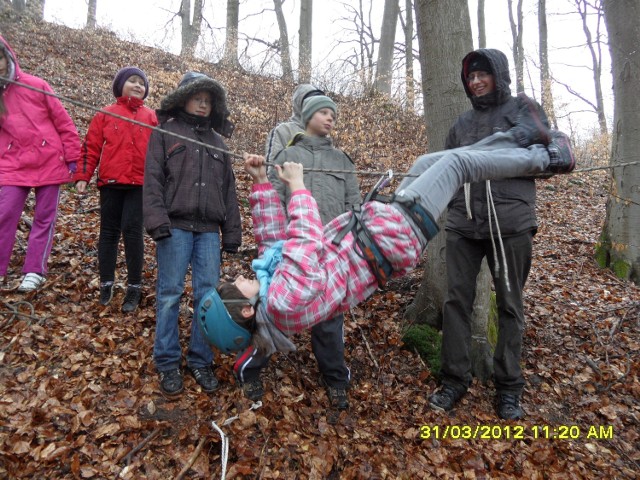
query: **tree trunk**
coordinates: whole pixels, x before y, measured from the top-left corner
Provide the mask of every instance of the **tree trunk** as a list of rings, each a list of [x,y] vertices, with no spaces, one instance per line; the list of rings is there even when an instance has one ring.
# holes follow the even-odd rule
[[[587,11],[591,4],[585,0],[574,0],[582,20],[582,25],[585,35],[587,43],[592,59],[592,67],[596,98],[596,110],[601,134],[606,134],[608,130],[607,125],[604,107],[604,103],[601,80],[602,71],[602,57],[600,35],[600,27],[603,14],[600,0],[596,0],[592,5],[596,10],[598,20],[597,23],[596,40],[594,41],[589,27],[587,21],[588,13]]]
[[[413,9],[412,0],[406,0],[406,19],[404,27],[405,45],[405,78],[406,100],[405,108],[410,111],[414,111],[415,107],[414,72],[413,63],[414,63],[413,46],[414,25],[413,16]]]
[[[282,6],[283,0],[274,0],[274,4],[279,30],[279,38],[281,53],[281,61],[283,76],[283,80],[289,82],[293,82],[293,70],[292,68],[288,34],[286,21],[283,13]]]
[[[472,48],[471,24],[466,0],[452,0],[445,2],[437,0],[425,0],[415,4],[421,67],[425,117],[428,122],[429,151],[443,150],[447,133],[457,116],[470,107],[460,79],[460,61]],[[429,244],[425,272],[421,286],[413,302],[407,310],[406,316],[409,321],[421,321],[440,328],[442,320],[442,305],[446,294],[445,235],[441,233]],[[485,382],[491,372],[486,369],[492,362],[486,342],[478,342],[477,338],[486,337],[489,306],[490,274],[486,265],[478,276],[472,329],[476,337],[470,346],[473,360],[473,371]],[[439,223],[442,230],[446,219],[442,218]]]
[[[518,0],[517,7],[517,23],[513,16],[513,0],[508,0],[509,17],[512,36],[513,46],[512,50],[516,74],[516,89],[517,93],[524,92],[524,59],[523,36],[523,19],[522,6],[523,0]]]
[[[12,2],[14,10],[20,13],[24,13],[26,10],[26,0],[13,0],[13,2]]]
[[[377,92],[391,96],[392,73],[393,57],[395,41],[396,28],[399,11],[399,0],[385,0],[379,50],[374,88]]]
[[[86,28],[90,30],[95,30],[97,25],[97,0],[89,0],[88,5],[86,25]]]
[[[221,63],[226,66],[232,68],[239,68],[238,51],[239,12],[239,0],[227,0],[226,31],[226,36],[224,54]]]
[[[194,56],[201,29],[203,0],[194,0],[194,5],[193,20],[191,17],[191,4],[190,0],[182,0],[181,3],[180,15],[182,19],[182,39],[181,56],[192,57]]]
[[[640,0],[605,0],[603,4],[605,21],[608,32],[613,78],[614,108],[614,129],[613,133],[611,165],[637,161],[640,148],[640,74],[640,24],[637,20],[640,16]],[[640,286],[640,188],[640,164],[613,169],[611,195],[608,200],[605,224],[596,250],[599,263],[610,268],[621,278],[630,279]]]
[[[486,48],[486,34],[485,11],[485,0],[478,0],[477,12],[478,32],[478,44],[479,48]]]
[[[548,55],[548,36],[546,12],[546,0],[538,0],[538,20],[539,30],[540,70],[541,98],[542,106],[547,116],[551,126],[557,130],[557,121],[555,113],[552,89],[552,82],[549,68]]]
[[[299,46],[299,83],[310,83],[312,68],[312,20],[313,0],[301,0],[300,11]]]

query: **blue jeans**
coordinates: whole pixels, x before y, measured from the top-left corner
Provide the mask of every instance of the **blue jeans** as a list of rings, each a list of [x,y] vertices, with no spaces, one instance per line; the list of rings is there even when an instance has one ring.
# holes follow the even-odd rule
[[[220,270],[220,239],[218,233],[199,233],[177,229],[171,229],[172,236],[158,241],[156,245],[156,252],[158,268],[156,292],[156,308],[157,312],[154,348],[154,359],[158,372],[180,367],[182,358],[179,337],[179,306],[184,289],[185,277],[189,266],[191,264],[193,296],[193,308],[196,313],[201,299],[210,290],[216,287],[219,280]],[[187,364],[191,368],[199,368],[211,365],[213,358],[213,352],[196,321],[192,318]]]

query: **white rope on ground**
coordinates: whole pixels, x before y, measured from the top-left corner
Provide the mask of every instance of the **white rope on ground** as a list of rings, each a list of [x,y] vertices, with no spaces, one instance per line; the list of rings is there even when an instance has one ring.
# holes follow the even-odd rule
[[[211,422],[213,428],[217,431],[221,438],[221,479],[225,480],[227,468],[229,447],[229,442],[228,438],[222,430],[216,423],[215,420]],[[240,418],[238,414],[225,420],[222,424],[222,426],[227,426],[236,420]],[[249,410],[256,410],[262,407],[262,401],[253,402]]]

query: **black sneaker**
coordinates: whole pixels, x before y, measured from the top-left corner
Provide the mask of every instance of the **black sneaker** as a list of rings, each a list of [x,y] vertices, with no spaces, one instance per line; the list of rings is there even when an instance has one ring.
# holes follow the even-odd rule
[[[331,407],[340,410],[347,410],[349,407],[349,405],[346,388],[327,386],[326,388],[327,394],[329,401]]]
[[[508,394],[504,393],[502,394],[498,394],[497,409],[498,416],[502,419],[509,420],[518,420],[524,418],[524,413],[520,405],[520,396],[516,394]]]
[[[242,389],[245,397],[255,402],[262,400],[264,393],[264,388],[262,383],[260,379],[255,379],[242,383]]]
[[[173,369],[159,372],[160,380],[160,388],[163,393],[168,396],[175,396],[183,391],[183,379],[181,371],[177,368]]]
[[[464,394],[466,392],[462,392],[447,384],[443,384],[441,388],[429,397],[429,402],[430,406],[437,410],[444,411],[451,411]]]
[[[100,301],[99,299],[101,305],[105,306],[109,304],[113,296],[113,290],[114,286],[113,282],[107,282],[109,283],[104,283],[100,285]]]
[[[540,113],[538,105],[524,93],[519,93],[518,98],[519,110],[517,115],[516,124],[511,130],[520,146],[525,148],[535,144],[541,144],[547,146],[551,140],[549,128],[543,122]]]
[[[128,286],[124,299],[122,307],[122,313],[130,313],[135,311],[139,305],[141,300],[141,286]]]
[[[552,142],[546,147],[549,154],[550,160],[549,166],[546,168],[547,172],[560,174],[569,173],[575,168],[576,161],[572,151],[570,139],[567,135],[559,131],[552,131]]]
[[[191,374],[202,389],[205,393],[209,393],[213,392],[219,388],[219,383],[213,372],[211,366],[204,366],[206,367],[188,368]]]

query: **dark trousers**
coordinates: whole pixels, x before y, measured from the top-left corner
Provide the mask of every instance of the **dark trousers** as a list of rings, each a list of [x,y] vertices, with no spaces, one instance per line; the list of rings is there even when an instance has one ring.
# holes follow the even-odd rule
[[[344,316],[340,314],[333,318],[315,325],[311,330],[311,338],[312,350],[318,363],[318,367],[326,384],[338,388],[348,388],[350,380],[350,372],[345,363],[344,356]],[[244,383],[258,378],[262,369],[266,367],[271,358],[259,355],[251,348],[240,354],[234,366],[234,371],[239,380]]]
[[[491,241],[470,239],[453,232],[447,231],[446,254],[448,289],[443,309],[442,352],[441,370],[443,383],[451,385],[460,391],[467,390],[472,380],[470,354],[472,310],[475,297],[476,278],[480,270],[482,260],[486,256],[493,278],[496,294],[498,314],[498,339],[494,354],[494,381],[497,392],[520,394],[525,384],[520,365],[523,333],[524,329],[523,290],[531,265],[532,245],[533,233],[529,232],[515,236],[503,238],[510,285],[509,292],[504,281],[504,266],[497,241],[500,268],[499,279],[495,275],[495,261]]]
[[[119,240],[122,233],[123,238],[129,285],[141,285],[144,251],[142,212],[142,187],[137,186],[130,188],[121,188],[101,187],[100,192],[100,215],[101,219],[98,252],[99,270],[101,283],[114,282]]]

